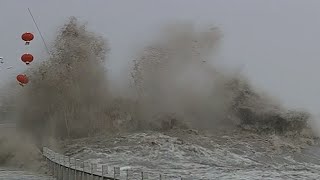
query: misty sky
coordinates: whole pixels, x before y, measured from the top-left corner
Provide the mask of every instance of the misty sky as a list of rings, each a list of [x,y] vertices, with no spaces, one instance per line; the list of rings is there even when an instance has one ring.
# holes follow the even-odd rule
[[[35,62],[46,56],[46,51],[37,33],[35,40],[27,50],[20,38],[21,34],[26,31],[38,33],[27,10],[29,6],[47,42],[52,41],[59,26],[66,21],[69,16],[75,16],[83,21],[87,21],[90,29],[106,37],[109,41],[112,51],[109,67],[113,79],[121,82],[128,74],[126,68],[130,60],[134,59],[138,51],[158,34],[163,25],[177,21],[190,21],[201,27],[207,27],[218,26],[224,34],[219,52],[219,59],[229,67],[244,67],[243,71],[252,81],[255,85],[280,99],[284,104],[294,107],[306,108],[315,113],[319,113],[320,72],[318,70],[320,66],[320,20],[320,1],[316,0],[190,0],[88,0],[28,0],[24,1],[18,0],[0,0],[0,34],[1,38],[0,49],[0,56],[5,57],[5,64],[0,65],[1,86],[10,81],[15,81],[15,76],[24,70],[25,66],[20,60],[21,54],[28,50],[36,56]],[[14,67],[8,70],[10,66]]]

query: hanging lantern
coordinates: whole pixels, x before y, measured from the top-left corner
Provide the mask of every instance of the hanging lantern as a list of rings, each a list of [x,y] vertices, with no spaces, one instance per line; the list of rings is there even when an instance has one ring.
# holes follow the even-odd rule
[[[33,55],[27,53],[25,55],[24,53],[21,57],[21,60],[25,63],[27,64],[25,65],[28,65],[32,62],[34,58]]]
[[[21,38],[23,38],[21,39],[25,41],[25,45],[29,45],[30,44],[30,40],[31,42],[34,38],[34,35],[32,33],[28,32],[27,32],[23,34],[22,34]]]
[[[29,81],[29,80],[27,76],[23,74],[19,74],[19,76],[18,74],[16,78],[20,85],[22,86],[26,85]]]

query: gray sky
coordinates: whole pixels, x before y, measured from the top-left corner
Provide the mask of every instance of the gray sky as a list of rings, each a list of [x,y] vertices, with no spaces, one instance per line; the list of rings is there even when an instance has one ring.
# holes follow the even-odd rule
[[[112,49],[110,66],[113,78],[121,78],[130,59],[134,59],[135,52],[160,32],[159,27],[171,22],[184,20],[191,21],[200,26],[207,26],[214,25],[219,27],[224,35],[220,56],[224,63],[233,67],[244,65],[244,71],[257,86],[275,96],[287,105],[295,107],[303,107],[319,114],[319,100],[320,84],[318,78],[320,74],[319,68],[320,46],[320,10],[320,1],[316,0],[225,0],[97,0],[30,0],[26,1],[16,0],[0,0],[0,19],[1,25],[0,32],[1,36],[0,55],[4,57],[6,64],[0,65],[1,85],[10,80],[15,80],[15,76],[26,67],[20,60],[21,54],[27,50],[20,38],[21,34],[26,31],[36,32],[36,29],[27,11],[27,6],[31,9],[47,41],[52,41],[58,26],[62,24],[70,16],[75,16],[89,23],[89,28],[108,38]],[[46,55],[43,45],[37,33],[36,38],[30,47],[28,51],[36,55],[37,61]],[[7,66],[13,66],[13,69],[7,70]]]

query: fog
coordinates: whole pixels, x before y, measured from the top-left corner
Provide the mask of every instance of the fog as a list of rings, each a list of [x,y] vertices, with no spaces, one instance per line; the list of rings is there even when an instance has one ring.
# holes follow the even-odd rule
[[[176,1],[151,1],[141,0],[133,2],[123,1],[94,1],[90,2],[84,1],[47,1],[33,0],[26,2],[14,1],[1,1],[0,6],[0,13],[2,41],[0,45],[0,55],[4,57],[7,64],[1,66],[0,76],[4,79],[1,83],[12,80],[25,66],[19,60],[20,54],[26,50],[19,38],[21,33],[27,31],[37,32],[27,11],[27,6],[31,9],[47,41],[53,40],[57,26],[61,25],[69,16],[75,16],[88,23],[89,28],[100,34],[107,36],[113,50],[111,54],[110,71],[119,91],[126,82],[128,62],[132,60],[136,51],[157,35],[159,27],[166,23],[185,20],[194,22],[197,26],[218,26],[223,30],[224,38],[219,54],[223,64],[234,67],[242,67],[242,71],[249,75],[253,83],[281,99],[288,106],[309,108],[312,112],[319,113],[317,94],[320,89],[316,79],[319,75],[317,69],[319,52],[318,48],[320,24],[317,20],[320,3],[315,0],[305,1],[295,0],[275,1],[277,0],[259,2],[251,0],[240,1],[213,1],[207,0],[182,2]],[[35,62],[40,61],[45,53],[43,45],[38,35],[29,50],[37,56]],[[9,71],[6,66],[14,66]],[[268,72],[272,68],[272,73]]]

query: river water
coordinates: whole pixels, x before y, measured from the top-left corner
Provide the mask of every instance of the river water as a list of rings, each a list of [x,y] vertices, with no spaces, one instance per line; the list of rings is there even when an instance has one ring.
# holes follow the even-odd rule
[[[117,166],[121,167],[123,178],[125,180],[126,171],[131,170],[133,179],[141,179],[139,171],[143,171],[148,175],[148,179],[158,180],[161,173],[163,179],[172,180],[183,178],[193,180],[204,180],[221,179],[225,180],[242,179],[300,179],[320,179],[320,147],[316,145],[305,148],[300,148],[307,139],[303,139],[295,138],[291,140],[276,136],[260,136],[253,134],[232,133],[227,135],[207,136],[183,132],[177,133],[165,133],[147,132],[145,133],[139,133],[120,135],[113,137],[104,136],[99,137],[83,139],[71,142],[65,142],[65,154],[86,161],[100,165],[104,164],[109,166],[112,174],[112,167]]]
[[[158,180],[161,173],[162,179],[173,180],[184,178],[185,179],[195,180],[200,179],[204,180],[221,179],[225,180],[242,179],[250,179],[254,180],[267,179],[320,179],[320,146],[309,138],[300,137],[292,138],[285,138],[274,135],[262,136],[250,133],[233,132],[224,134],[207,135],[192,131],[177,131],[168,132],[144,132],[113,135],[107,135],[62,142],[64,154],[80,160],[98,164],[98,168],[106,164],[110,169],[109,173],[112,173],[113,167],[117,166],[121,168],[122,179],[126,179],[126,173],[131,172],[130,178],[135,179],[141,179],[141,171],[151,179]],[[0,168],[0,180],[52,180],[53,178],[35,173],[16,169]]]

